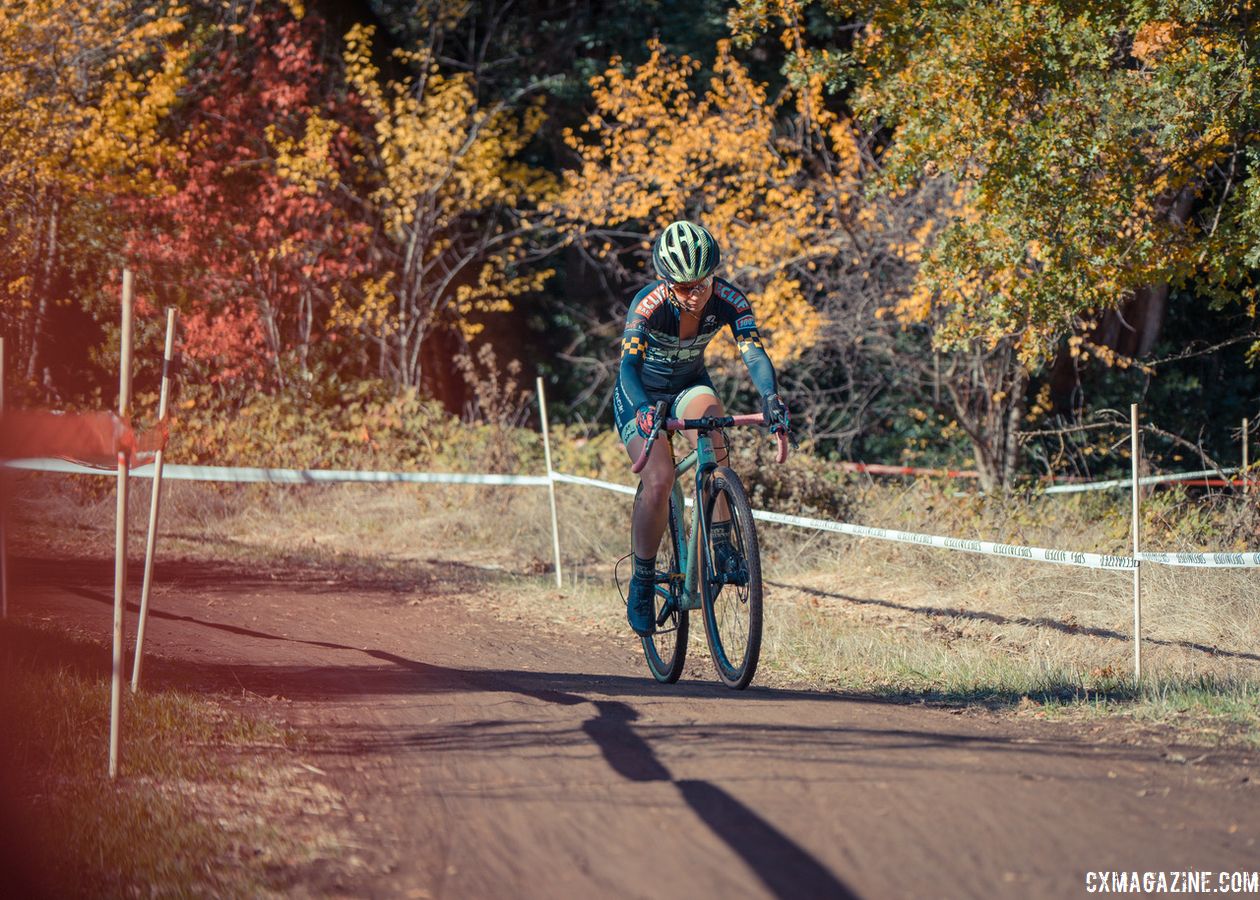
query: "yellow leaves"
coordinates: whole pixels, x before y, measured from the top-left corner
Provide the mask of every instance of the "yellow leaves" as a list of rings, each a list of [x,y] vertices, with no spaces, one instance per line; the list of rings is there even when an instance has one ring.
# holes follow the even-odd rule
[[[387,272],[376,278],[367,278],[359,286],[359,303],[353,306],[336,285],[332,287],[333,301],[326,326],[331,330],[341,329],[350,330],[366,329],[379,336],[389,336],[397,331],[397,322],[389,320],[395,299],[390,289],[395,276],[393,272]]]
[[[269,124],[265,131],[266,137],[276,153],[276,169],[280,175],[296,185],[309,195],[315,195],[322,185],[335,186],[340,180],[339,171],[329,156],[330,143],[342,126],[337,121],[323,118],[313,113],[307,120],[303,137],[298,140],[291,140],[283,136],[274,125]]]
[[[460,23],[468,13],[471,7],[471,0],[419,0],[410,6],[409,14],[413,18],[416,31],[448,31]]]
[[[1067,340],[1067,348],[1070,356],[1074,359],[1082,359],[1093,358],[1110,368],[1127,369],[1133,367],[1148,374],[1152,374],[1154,370],[1135,359],[1120,353],[1109,347],[1095,343],[1087,337],[1080,334],[1072,334]]]
[[[541,106],[531,106],[520,122],[506,111],[480,111],[469,75],[463,74],[450,77],[431,73],[421,84],[410,78],[381,85],[377,68],[371,63],[372,28],[356,25],[346,37],[345,60],[348,80],[375,118],[376,149],[381,163],[382,184],[373,197],[381,209],[391,234],[398,240],[415,224],[418,208],[456,217],[500,204],[513,206],[523,199],[537,199],[553,190],[553,181],[539,171],[511,160],[531,139],[545,118]]]
[[[555,272],[550,269],[535,269],[523,275],[509,276],[505,268],[505,261],[500,257],[492,257],[482,265],[476,284],[460,286],[456,291],[455,308],[458,315],[458,324],[466,340],[470,340],[482,331],[484,326],[469,319],[475,313],[492,313],[507,312],[512,309],[511,297],[540,290],[544,284]]]
[[[525,210],[555,193],[555,178],[516,159],[546,119],[540,101],[530,104],[519,117],[502,108],[480,109],[471,74],[444,74],[431,48],[422,46],[396,55],[419,75],[384,82],[371,57],[373,28],[355,25],[346,36],[344,57],[347,81],[374,120],[369,163],[378,181],[370,197],[400,266],[398,282],[387,292],[384,284],[367,284],[361,308],[355,314],[338,309],[344,319],[384,333],[399,333],[397,323],[386,325],[386,311],[408,321],[407,329],[426,329],[439,321],[456,326],[469,341],[484,328],[474,317],[510,311],[513,297],[540,289],[552,271],[535,269],[523,275],[515,270],[525,250],[520,231],[530,227]],[[457,20],[467,11],[467,3],[429,2],[418,13],[436,25]],[[515,228],[486,229],[498,214],[518,220]]]
[[[0,77],[0,194],[10,193],[9,186],[22,182],[35,195],[41,187],[76,190],[86,182],[110,181],[123,190],[148,191],[156,189],[151,170],[161,162],[170,162],[172,150],[160,138],[159,127],[177,101],[190,51],[178,45],[188,7],[173,3],[156,4],[140,12],[121,0],[71,0],[67,2],[0,0],[0,58],[6,62]]]
[[[892,315],[898,321],[904,324],[914,324],[927,321],[931,315],[933,300],[936,293],[933,287],[926,279],[919,277],[915,281],[909,295],[896,302],[892,308]],[[878,313],[883,313],[882,308]]]
[[[1026,423],[1033,424],[1037,422],[1053,410],[1053,403],[1050,384],[1048,382],[1041,385],[1036,396],[1030,404],[1024,418]]]
[[[1167,21],[1148,21],[1138,31],[1134,37],[1131,52],[1134,58],[1148,65],[1153,65],[1172,48],[1179,39],[1179,26],[1175,23]]]
[[[788,267],[833,259],[846,240],[843,220],[858,205],[860,153],[850,124],[825,107],[822,79],[814,79],[796,100],[798,115],[807,117],[812,140],[829,144],[835,164],[831,172],[804,172],[801,148],[777,129],[780,100],[768,101],[765,86],[755,81],[733,55],[728,41],[718,43],[713,76],[702,95],[691,87],[699,66],[692,59],[671,56],[654,40],[644,65],[625,71],[619,59],[592,81],[595,108],[583,127],[564,136],[581,160],[550,207],[564,231],[578,241],[589,231],[608,230],[653,234],[673,219],[688,217],[702,221],[715,235],[723,249],[722,274],[751,294],[769,352],[778,362],[801,354],[818,339],[823,323],[801,283],[786,274]],[[734,347],[715,343],[714,356],[734,359]],[[590,239],[593,254],[613,254],[619,250]],[[818,291],[823,279],[810,279],[809,291]]]
[[[144,191],[153,187],[152,169],[173,157],[174,150],[161,136],[159,127],[178,100],[178,92],[186,82],[185,67],[191,55],[190,48],[167,49],[162,57],[160,70],[146,69],[140,76],[133,76],[126,70],[117,70],[105,87],[97,105],[87,111],[85,125],[74,144],[74,155],[88,176],[103,179],[131,179],[130,189]],[[158,34],[166,34],[165,29],[157,29]]]

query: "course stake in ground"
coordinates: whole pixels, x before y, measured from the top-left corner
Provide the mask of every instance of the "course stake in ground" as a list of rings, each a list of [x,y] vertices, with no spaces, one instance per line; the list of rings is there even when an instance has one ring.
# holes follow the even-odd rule
[[[127,529],[128,451],[119,449],[117,466],[116,553],[114,603],[109,754],[109,777],[117,778],[118,766],[124,643],[124,622],[126,581]],[[119,416],[125,424],[129,411],[131,379],[132,333],[133,328],[132,311],[133,276],[130,270],[123,270]]]
[[[1132,504],[1132,553],[1135,564],[1133,570],[1133,609],[1134,673],[1135,683],[1141,680],[1141,564],[1139,554],[1140,496],[1141,488],[1139,476],[1140,460],[1140,447],[1138,423],[1138,404],[1131,404],[1131,482]]]
[[[8,610],[8,596],[7,592],[8,570],[6,537],[7,499],[5,479],[5,473],[0,472],[0,617],[7,618]],[[0,421],[4,413],[4,378],[5,366],[4,339],[0,336]]]
[[[132,674],[131,689],[134,694],[138,689],[141,673],[145,632],[152,580],[164,461],[164,448],[160,445],[155,454],[154,467],[141,599]],[[167,323],[158,414],[158,428],[165,427],[173,365],[176,316],[176,308],[170,307],[167,311]]]
[[[548,421],[543,380],[540,375],[536,381],[541,419],[545,461],[550,499],[550,507],[552,524],[556,582],[558,588],[562,587],[560,548],[558,534],[558,523],[555,482],[553,475],[552,461],[550,449]]]
[[[1245,495],[1250,494],[1249,451],[1249,418],[1243,418],[1242,423],[1242,463],[1243,491]]]

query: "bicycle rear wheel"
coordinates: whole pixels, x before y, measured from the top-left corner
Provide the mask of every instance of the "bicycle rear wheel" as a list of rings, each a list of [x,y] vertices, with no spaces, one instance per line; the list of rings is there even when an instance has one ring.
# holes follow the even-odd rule
[[[661,683],[675,683],[683,672],[689,634],[689,611],[680,608],[682,582],[679,564],[679,550],[683,527],[681,493],[675,490],[671,493],[668,525],[657,553],[657,576],[667,580],[657,582],[653,609],[658,627],[653,635],[641,638],[645,659],[654,678]],[[635,498],[636,507],[642,490],[641,484]]]
[[[743,689],[752,681],[758,665],[762,632],[762,587],[758,543],[751,509],[743,487],[736,474],[728,467],[718,467],[708,479],[705,492],[700,567],[702,586],[702,604],[708,645],[719,677],[724,684],[734,689]],[[711,527],[719,498],[724,498],[730,513],[731,529],[730,542],[735,557],[732,570],[720,574],[716,569]]]

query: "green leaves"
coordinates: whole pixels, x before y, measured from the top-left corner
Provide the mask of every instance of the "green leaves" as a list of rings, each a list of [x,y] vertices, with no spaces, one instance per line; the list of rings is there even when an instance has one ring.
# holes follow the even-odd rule
[[[1047,348],[1082,313],[1120,305],[1142,286],[1205,279],[1242,288],[1237,274],[1256,264],[1259,209],[1252,186],[1254,158],[1241,167],[1240,154],[1251,150],[1260,131],[1254,58],[1260,26],[1226,2],[1077,3],[1066,0],[1026,0],[997,7],[977,0],[929,0],[920,3],[824,4],[825,9],[859,27],[851,52],[810,48],[820,31],[803,24],[820,3],[742,3],[731,19],[747,39],[756,28],[782,27],[784,44],[796,48],[795,70],[816,71],[831,65],[857,87],[851,103],[863,122],[891,130],[894,137],[881,161],[880,188],[891,193],[911,191],[942,172],[960,185],[957,216],[924,259],[920,275],[949,309],[950,334],[960,341],[1022,331],[1029,356]]]

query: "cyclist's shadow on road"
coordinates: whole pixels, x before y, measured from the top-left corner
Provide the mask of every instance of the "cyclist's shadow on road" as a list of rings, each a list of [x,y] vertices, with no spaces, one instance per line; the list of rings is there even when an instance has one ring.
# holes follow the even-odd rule
[[[649,742],[633,727],[640,714],[628,703],[612,699],[595,699],[558,686],[577,687],[581,676],[528,672],[463,669],[426,663],[382,650],[291,638],[248,628],[155,610],[149,615],[191,623],[259,639],[293,642],[372,657],[386,666],[329,665],[308,667],[242,666],[156,658],[149,664],[150,685],[204,690],[244,690],[265,695],[276,693],[292,698],[325,699],[348,694],[475,692],[513,693],[546,703],[566,706],[593,705],[595,714],[581,722],[580,731],[599,751],[612,771],[631,782],[670,782],[697,817],[756,873],[772,896],[854,898],[854,892],[816,858],[756,812],[711,781],[674,779]],[[46,634],[38,638],[52,651],[39,654],[46,665],[73,656],[80,667],[106,671],[105,649]],[[113,601],[99,592],[77,588],[67,588],[78,595],[103,603]],[[602,676],[599,682],[627,682],[620,688],[630,694],[630,679]],[[369,738],[352,749],[361,752],[376,749]],[[649,687],[639,680],[637,693],[646,694]]]

